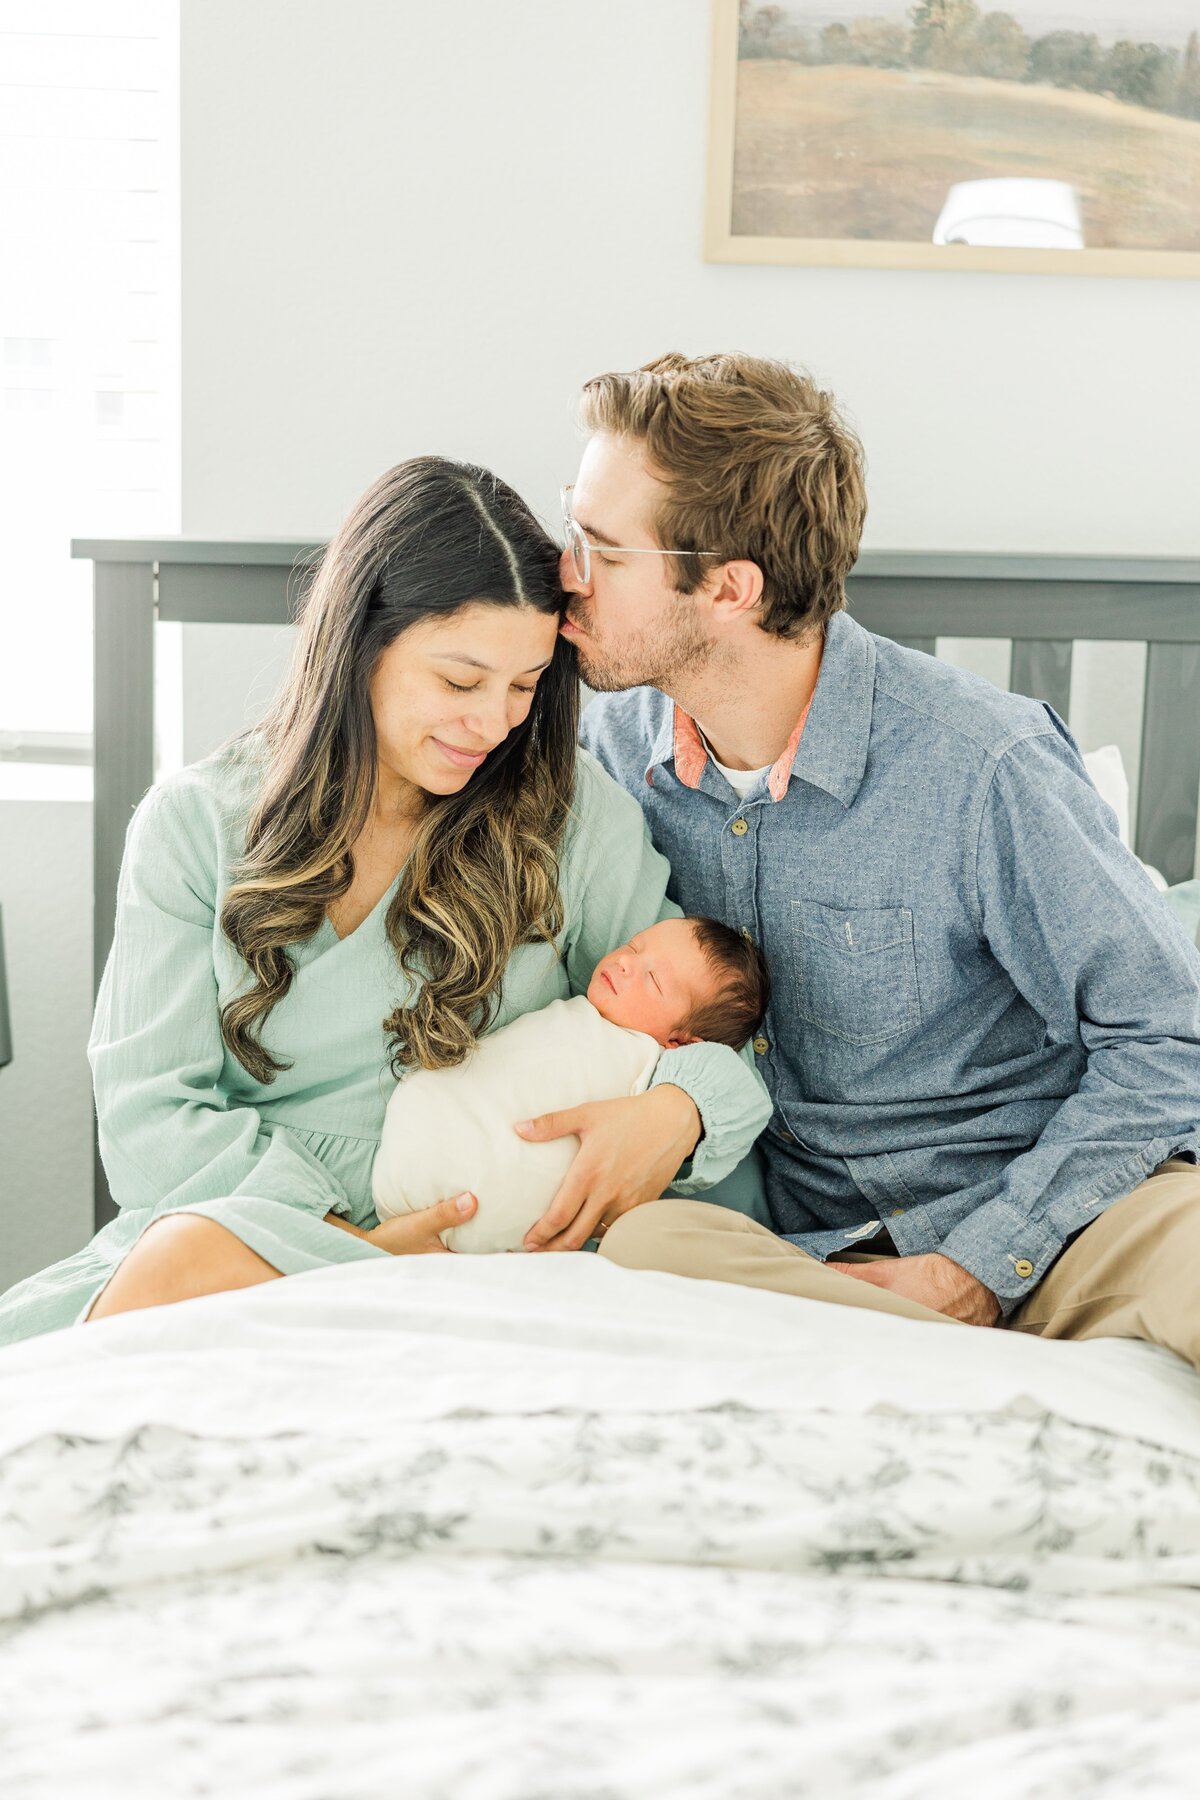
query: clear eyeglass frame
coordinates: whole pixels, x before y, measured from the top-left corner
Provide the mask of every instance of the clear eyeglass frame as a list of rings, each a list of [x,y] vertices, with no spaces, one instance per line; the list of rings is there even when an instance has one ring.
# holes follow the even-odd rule
[[[564,544],[571,552],[576,575],[584,586],[590,584],[590,556],[593,549],[608,551],[615,555],[643,554],[660,555],[703,555],[720,554],[716,551],[610,546],[592,546],[573,514],[571,496],[574,483],[560,488]]]

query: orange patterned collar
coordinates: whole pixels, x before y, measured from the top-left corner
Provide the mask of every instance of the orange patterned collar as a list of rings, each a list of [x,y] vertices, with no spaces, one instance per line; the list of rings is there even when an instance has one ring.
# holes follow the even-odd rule
[[[709,754],[695,721],[677,703],[674,707],[673,747],[676,773],[681,782],[693,789],[698,788]],[[783,752],[770,769],[767,788],[773,801],[779,801],[786,791],[804,728],[812,703],[811,695],[798,720]]]

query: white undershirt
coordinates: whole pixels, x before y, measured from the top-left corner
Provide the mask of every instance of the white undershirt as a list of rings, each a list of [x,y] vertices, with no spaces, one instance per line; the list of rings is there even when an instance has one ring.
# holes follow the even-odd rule
[[[719,761],[703,732],[699,732],[702,741],[715,766],[723,775],[740,799],[745,799],[753,788],[771,771],[772,764],[753,770],[738,770],[730,768]]]

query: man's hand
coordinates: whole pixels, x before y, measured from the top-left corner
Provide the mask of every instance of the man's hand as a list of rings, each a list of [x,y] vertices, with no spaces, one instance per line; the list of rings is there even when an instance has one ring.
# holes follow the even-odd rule
[[[527,1250],[579,1250],[594,1235],[633,1207],[658,1198],[691,1154],[701,1134],[701,1118],[692,1099],[674,1084],[664,1083],[637,1096],[582,1105],[520,1123],[515,1128],[526,1141],[541,1141],[578,1134],[581,1146],[549,1210],[528,1231],[523,1242]]]
[[[855,1278],[889,1290],[968,1324],[992,1326],[998,1322],[1001,1310],[996,1295],[974,1276],[947,1257],[934,1253],[905,1257],[884,1257],[865,1263],[844,1263],[831,1260],[827,1265]]]

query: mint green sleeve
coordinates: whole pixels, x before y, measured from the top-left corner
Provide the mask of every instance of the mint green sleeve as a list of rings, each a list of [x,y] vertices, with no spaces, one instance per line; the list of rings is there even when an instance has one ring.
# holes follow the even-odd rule
[[[599,959],[637,932],[662,919],[683,917],[681,909],[665,894],[671,871],[667,860],[655,849],[643,813],[633,798],[613,780],[589,752],[579,750],[575,812],[563,858],[563,891],[568,913],[565,950],[567,976],[573,994],[585,993]],[[772,1103],[747,1045],[740,1054],[723,1044],[703,1043],[662,1052],[650,1086],[668,1082],[688,1092],[700,1114],[704,1131],[690,1163],[671,1185],[673,1193],[699,1193],[717,1183],[742,1160],[771,1117]]]
[[[228,1103],[217,1088],[224,1061],[215,964],[217,833],[209,801],[183,787],[178,799],[163,785],[143,797],[128,827],[119,880],[113,944],[103,973],[88,1048],[94,1084],[100,1151],[112,1196],[118,1208],[160,1211],[236,1194],[279,1200],[322,1217],[327,1211],[350,1212],[346,1191],[327,1168],[283,1126],[265,1123],[253,1106]]]

